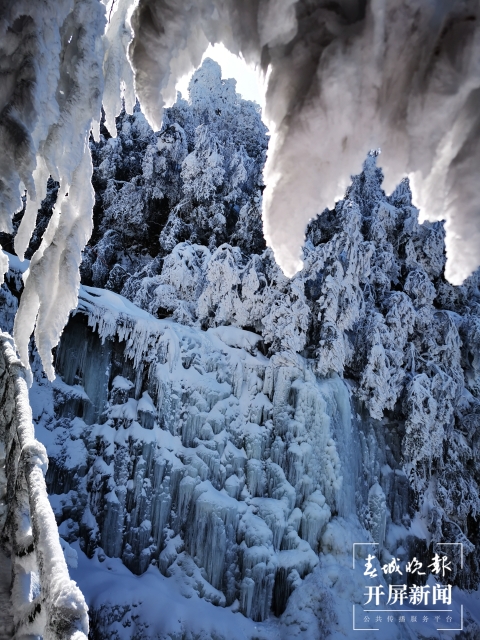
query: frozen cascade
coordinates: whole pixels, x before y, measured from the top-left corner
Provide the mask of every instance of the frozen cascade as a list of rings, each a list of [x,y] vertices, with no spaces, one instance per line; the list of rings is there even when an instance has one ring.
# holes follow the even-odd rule
[[[168,576],[186,570],[188,555],[194,560],[199,593],[227,606],[238,600],[241,611],[255,620],[265,620],[272,606],[280,614],[291,591],[316,567],[320,538],[333,513],[339,513],[355,503],[340,500],[346,472],[342,469],[351,433],[348,387],[338,378],[318,381],[303,358],[279,355],[269,360],[259,351],[249,332],[229,327],[201,331],[166,320],[157,320],[114,293],[82,286],[78,312],[71,318],[57,351],[57,380],[52,388],[60,420],[82,421],[82,432],[63,431],[47,477],[53,492],[66,484],[86,510],[63,508],[56,514],[60,521],[71,520],[83,547],[90,556],[98,548],[111,557],[120,557],[133,572],[141,575],[152,561]],[[66,468],[66,454],[76,443],[77,464]],[[336,437],[342,442],[340,454],[334,442]]]
[[[332,433],[336,451],[340,460],[341,470],[341,487],[337,494],[336,505],[340,516],[346,517],[356,511],[355,495],[356,481],[362,471],[362,458],[359,445],[358,431],[353,429],[352,420],[352,410],[350,394],[345,382],[337,376],[333,376],[326,381],[320,382],[329,390],[325,395],[329,400],[327,411],[332,421]]]

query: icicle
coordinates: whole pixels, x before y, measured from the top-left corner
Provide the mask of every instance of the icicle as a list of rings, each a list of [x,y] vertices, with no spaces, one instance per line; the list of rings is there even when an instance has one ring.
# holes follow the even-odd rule
[[[105,125],[111,136],[115,138],[117,133],[115,123],[115,118],[120,112],[122,108],[122,95],[125,103],[125,109],[128,113],[132,113],[135,101],[133,72],[129,63],[127,52],[132,35],[130,23],[131,12],[134,6],[133,0],[120,0],[113,2],[111,12],[105,32],[104,39],[105,52],[103,64],[103,68],[105,79],[105,86],[103,98],[103,105],[105,113]]]
[[[6,253],[0,249],[0,286],[3,284],[5,275],[8,271],[9,267],[9,261],[8,257]],[[5,330],[5,327],[3,327],[3,330]]]
[[[25,284],[14,326],[14,337],[23,362],[29,371],[28,345],[30,336],[36,323],[35,333],[36,345],[48,377],[51,381],[56,375],[53,368],[51,351],[57,344],[70,313],[77,305],[77,295],[80,284],[79,266],[81,259],[81,252],[92,231],[92,220],[91,215],[94,199],[93,189],[90,184],[92,165],[87,141],[85,140],[81,162],[73,174],[68,196],[64,196],[59,213],[52,217],[39,250],[33,256],[25,278]]]
[[[385,495],[380,485],[376,481],[375,484],[370,488],[368,496],[368,505],[370,510],[371,522],[370,528],[373,540],[382,547],[385,537],[387,512]]]

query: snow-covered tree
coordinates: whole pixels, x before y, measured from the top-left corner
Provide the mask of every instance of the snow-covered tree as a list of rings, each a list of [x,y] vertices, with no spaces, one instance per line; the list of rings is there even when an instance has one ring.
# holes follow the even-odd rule
[[[121,291],[129,277],[133,277],[158,255],[167,257],[178,243],[187,241],[209,247],[211,252],[227,241],[243,251],[261,253],[265,248],[261,218],[262,173],[268,140],[258,105],[242,99],[235,91],[235,80],[222,80],[219,64],[207,58],[191,79],[188,102],[179,95],[175,104],[164,112],[162,131],[153,133],[137,104],[132,115],[122,112],[116,121],[117,137],[112,138],[102,122],[100,142],[91,141],[94,170],[93,182],[96,193],[94,213],[95,226],[92,239],[84,251],[81,276],[85,282]],[[108,276],[114,268],[115,277]]]

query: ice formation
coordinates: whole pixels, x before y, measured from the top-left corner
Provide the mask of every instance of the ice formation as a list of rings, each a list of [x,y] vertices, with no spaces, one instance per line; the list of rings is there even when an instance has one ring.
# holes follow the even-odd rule
[[[238,601],[241,612],[257,621],[267,619],[274,597],[277,613],[283,612],[291,589],[292,571],[301,581],[316,565],[321,536],[333,512],[348,514],[354,507],[353,493],[347,505],[342,485],[340,457],[333,439],[337,431],[350,431],[349,395],[342,380],[320,385],[303,359],[267,359],[258,349],[262,337],[232,326],[213,327],[204,332],[165,320],[157,320],[112,292],[86,287],[80,292],[80,305],[57,351],[57,371],[63,382],[53,388],[62,425],[68,417],[80,438],[73,439],[69,428],[50,454],[56,461],[49,471],[49,483],[54,492],[61,490],[61,513],[73,501],[88,504],[84,513],[71,532],[77,531],[90,555],[99,545],[107,556],[120,558],[134,573],[142,574],[153,561],[167,576],[184,571],[189,557],[195,559],[197,591],[221,607]],[[93,465],[87,459],[95,451]]]
[[[92,170],[87,138],[94,118],[99,119],[103,86],[103,48],[101,40],[105,22],[103,6],[95,0],[48,2],[40,8],[26,2],[3,5],[1,12],[2,45],[1,54],[8,78],[2,91],[1,135],[3,143],[1,196],[2,208],[1,226],[3,231],[12,231],[11,217],[21,204],[20,197],[26,189],[27,201],[21,225],[15,237],[16,253],[23,257],[35,226],[36,212],[46,193],[47,179],[51,176],[60,183],[60,195],[57,210],[50,221],[41,246],[37,251],[26,276],[25,291],[15,328],[15,336],[21,356],[28,369],[28,341],[36,324],[36,341],[49,374],[53,376],[51,365],[51,350],[58,340],[69,313],[75,306],[79,281],[78,270],[82,249],[90,236],[93,193],[88,187]]]
[[[220,41],[236,53],[240,51],[249,63],[258,65],[266,76],[266,120],[274,133],[267,166],[266,234],[283,269],[291,276],[301,266],[299,253],[304,231],[302,224],[335,199],[347,185],[351,174],[358,172],[365,155],[370,148],[382,147],[389,190],[407,173],[415,173],[423,205],[435,219],[448,216],[450,226],[462,235],[461,251],[468,252],[461,258],[459,241],[449,234],[449,246],[457,256],[450,273],[459,282],[477,266],[476,250],[478,239],[474,226],[459,209],[460,203],[476,218],[478,196],[471,185],[467,198],[462,179],[476,166],[476,98],[480,77],[478,62],[478,2],[424,2],[420,0],[399,7],[398,2],[364,2],[348,0],[310,2],[306,0],[244,4],[234,2],[179,2],[173,7],[161,0],[139,2],[132,16],[134,36],[130,50],[137,92],[151,122],[160,125],[160,108],[171,95],[170,75],[175,74],[179,65],[198,64],[207,38],[212,42]],[[465,250],[466,229],[476,237]],[[159,63],[158,50],[164,52]]]

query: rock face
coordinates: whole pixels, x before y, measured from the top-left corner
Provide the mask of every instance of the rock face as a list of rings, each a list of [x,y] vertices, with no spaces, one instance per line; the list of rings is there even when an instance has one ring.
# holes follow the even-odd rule
[[[209,601],[225,607],[238,600],[241,612],[255,620],[264,620],[272,609],[280,615],[296,582],[309,574],[317,563],[321,536],[333,513],[347,515],[356,510],[353,487],[345,491],[341,457],[349,455],[353,445],[348,387],[339,377],[319,382],[304,358],[279,354],[268,359],[261,352],[261,336],[230,326],[203,331],[146,316],[137,317],[116,311],[122,302],[114,293],[105,298],[102,291],[86,287],[81,295],[80,312],[69,322],[56,355],[59,380],[54,387],[61,437],[46,478],[53,492],[63,494],[59,512],[63,531],[71,530],[70,543],[77,535],[90,556],[98,546],[109,557],[119,557],[132,572],[142,574],[152,562],[166,575],[181,574]],[[119,323],[101,345],[99,336],[86,324],[95,322],[87,306],[103,318],[110,313]],[[148,351],[135,367],[128,357],[128,343],[136,344],[141,332]],[[129,337],[121,342],[118,336],[125,328]]]

